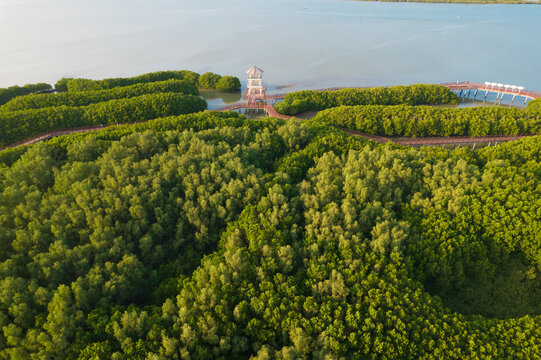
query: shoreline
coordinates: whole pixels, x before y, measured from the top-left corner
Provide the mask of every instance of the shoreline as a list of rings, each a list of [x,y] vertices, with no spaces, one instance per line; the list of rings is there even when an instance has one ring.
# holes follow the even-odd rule
[[[541,5],[541,1],[539,0],[528,1],[520,0],[513,0],[509,1],[503,0],[490,1],[474,0],[425,0],[427,1],[419,0],[352,0],[358,2],[371,2],[394,3],[415,3],[438,4],[454,4],[477,5]]]

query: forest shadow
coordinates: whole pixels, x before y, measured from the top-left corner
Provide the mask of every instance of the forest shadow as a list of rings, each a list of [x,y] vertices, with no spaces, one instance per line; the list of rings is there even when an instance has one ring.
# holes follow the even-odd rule
[[[466,315],[482,315],[486,317],[501,319],[517,318],[527,315],[533,316],[541,314],[541,275],[537,269],[526,261],[522,255],[514,254],[505,265],[500,266],[492,279],[481,281],[473,281],[465,287],[445,296],[441,296],[443,303],[453,311]]]

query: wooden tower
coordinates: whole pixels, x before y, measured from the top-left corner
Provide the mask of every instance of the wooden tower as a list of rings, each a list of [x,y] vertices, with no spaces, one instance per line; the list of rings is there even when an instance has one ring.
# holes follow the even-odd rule
[[[248,78],[247,87],[244,95],[244,99],[248,101],[249,104],[255,104],[257,100],[265,101],[266,92],[266,88],[262,84],[262,78],[263,70],[255,66],[247,70]]]

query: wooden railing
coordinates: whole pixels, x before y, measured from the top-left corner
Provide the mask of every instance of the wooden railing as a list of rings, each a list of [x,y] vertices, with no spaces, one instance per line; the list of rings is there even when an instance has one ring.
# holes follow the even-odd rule
[[[476,90],[492,92],[502,94],[525,97],[533,99],[541,98],[541,92],[531,91],[533,90],[514,90],[509,88],[501,87],[495,87],[488,85],[482,84],[466,81],[458,81],[450,83],[445,83],[439,84],[453,90]]]
[[[346,129],[340,129],[350,135],[358,136],[381,143],[386,143],[391,141],[397,144],[411,146],[424,146],[469,144],[484,143],[498,143],[517,140],[527,137],[538,136],[534,134],[500,135],[481,136],[477,137],[469,136],[434,137],[406,138],[402,137],[398,138],[383,137]]]

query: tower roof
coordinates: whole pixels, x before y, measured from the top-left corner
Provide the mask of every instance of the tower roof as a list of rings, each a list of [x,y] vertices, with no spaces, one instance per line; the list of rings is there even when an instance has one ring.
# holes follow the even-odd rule
[[[249,75],[262,75],[264,71],[259,68],[255,66],[254,66],[248,70],[247,71],[246,73]]]

